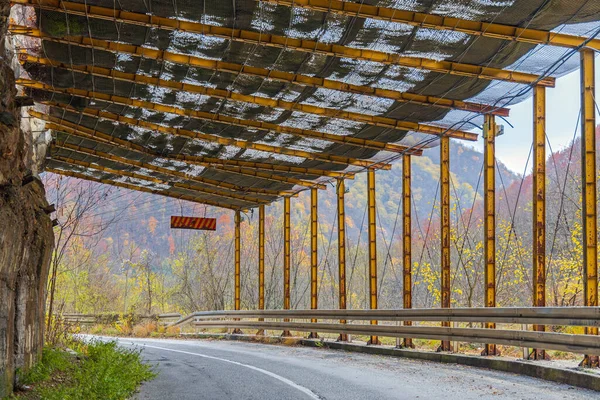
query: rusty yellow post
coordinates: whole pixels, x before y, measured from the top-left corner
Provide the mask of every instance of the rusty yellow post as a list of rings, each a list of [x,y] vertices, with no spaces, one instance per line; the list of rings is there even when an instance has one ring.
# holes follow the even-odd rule
[[[584,306],[598,306],[598,280],[597,249],[597,215],[596,148],[595,130],[596,126],[594,93],[595,89],[594,56],[594,50],[584,49],[581,52],[581,88],[582,100],[581,107],[582,113],[581,117],[582,147],[582,196],[583,258]],[[586,355],[582,363],[586,367],[598,367],[599,359],[597,355]],[[592,335],[598,335],[598,327],[586,327],[586,333]]]
[[[241,289],[240,270],[241,254],[241,231],[240,233],[241,217],[239,210],[235,212],[235,293],[234,310],[240,310],[241,297],[240,293]]]
[[[311,309],[318,309],[318,189],[312,187],[311,192]],[[318,338],[318,332],[311,332],[308,337],[314,339]],[[311,322],[316,323],[317,319],[312,319]]]
[[[264,273],[265,261],[265,228],[264,224],[265,218],[265,205],[259,205],[259,223],[258,234],[259,238],[258,242],[258,253],[259,257],[258,264],[258,310],[264,310],[265,306],[264,301],[264,287],[265,277]],[[256,334],[259,335],[264,335],[264,330],[259,329]],[[259,321],[264,321],[264,319],[260,317]]]
[[[258,268],[259,266],[258,277],[258,310],[264,310],[265,306],[264,300],[265,268],[265,205],[259,205],[259,250],[258,248],[259,257]]]
[[[288,195],[284,199],[284,270],[283,276],[284,280],[283,291],[284,298],[283,307],[286,311],[290,309],[290,277],[291,255],[291,199]],[[288,330],[284,330],[281,336],[291,336],[291,334]],[[285,319],[285,323],[290,320]]]
[[[535,86],[533,99],[534,111],[533,160],[534,158],[533,179],[533,262],[533,307],[546,307],[546,229],[545,225],[546,213],[546,119],[546,93],[544,87]],[[543,359],[547,357],[544,349],[533,349],[530,358],[537,359]],[[545,325],[534,325],[533,330],[542,332],[545,330]]]
[[[484,142],[484,210],[485,214],[484,225],[484,234],[485,286],[485,307],[496,307],[496,251],[495,236],[496,232],[495,221],[495,138],[497,130],[495,120],[493,115],[485,115],[483,132]],[[497,349],[495,344],[486,344],[484,349],[481,355],[497,355]],[[486,328],[491,329],[495,329],[495,323],[486,323]]]
[[[241,214],[239,210],[236,210],[234,219],[235,229],[235,249],[234,253],[235,265],[235,269],[234,276],[235,274],[234,305],[234,309],[237,311],[241,309],[241,277],[240,279],[241,262]],[[235,328],[232,333],[235,334],[241,334],[242,332],[239,328]]]
[[[337,198],[338,220],[338,268],[339,276],[338,274],[339,283],[339,309],[341,310],[346,309],[346,249],[345,226],[345,206],[344,202],[345,194],[345,183],[344,179],[338,179],[337,184]],[[342,333],[338,338],[338,341],[347,341],[347,334]],[[340,323],[346,323],[346,320],[341,320]]]
[[[449,137],[445,136],[440,139],[440,181],[441,215],[441,308],[450,308],[451,304],[450,295],[450,223],[450,162],[449,158],[450,148],[450,142]],[[452,351],[450,341],[442,341],[439,350],[444,351]],[[450,327],[450,322],[442,322],[442,327]]]
[[[377,257],[376,234],[376,207],[375,184],[375,169],[369,169],[367,174],[368,194],[368,228],[369,250],[369,277],[370,299],[370,309],[378,309],[377,300]],[[380,344],[379,340],[377,336],[371,336],[368,342],[371,345]],[[372,326],[377,324],[377,320],[372,320],[371,322]]]
[[[403,242],[403,306],[406,310],[412,308],[412,256],[411,251],[412,247],[411,234],[412,230],[411,217],[411,156],[407,154],[403,156]],[[415,348],[412,342],[412,338],[404,338],[402,345],[404,347]],[[408,326],[412,325],[412,321],[405,321],[403,325]]]

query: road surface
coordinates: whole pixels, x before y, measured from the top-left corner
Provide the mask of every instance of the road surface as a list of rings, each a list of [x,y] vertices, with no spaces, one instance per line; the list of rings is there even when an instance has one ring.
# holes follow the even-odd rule
[[[146,360],[156,366],[158,378],[143,384],[135,400],[186,400],[190,399],[279,400],[336,399],[350,400],[409,399],[513,399],[600,399],[600,393],[569,386],[517,375],[456,365],[435,363],[399,358],[302,347],[294,347],[230,341],[139,339],[119,339],[120,345],[141,347]]]

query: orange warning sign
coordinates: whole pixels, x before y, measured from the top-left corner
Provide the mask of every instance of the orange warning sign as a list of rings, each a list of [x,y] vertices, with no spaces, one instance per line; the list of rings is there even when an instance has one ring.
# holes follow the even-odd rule
[[[171,228],[182,229],[212,230],[212,231],[216,230],[216,218],[185,217],[183,216],[171,216]]]

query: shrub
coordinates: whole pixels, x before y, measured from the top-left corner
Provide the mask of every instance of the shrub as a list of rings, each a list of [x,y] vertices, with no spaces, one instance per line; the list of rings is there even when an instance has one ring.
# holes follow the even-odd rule
[[[181,334],[181,328],[176,326],[170,326],[166,328],[166,336],[173,337],[173,336],[177,336]]]
[[[95,341],[88,343],[74,342],[72,346],[81,356],[76,360],[68,353],[58,350],[48,348],[44,350],[44,359],[31,369],[22,379],[23,383],[36,383],[31,398],[49,400],[124,400],[130,397],[141,382],[152,379],[155,375],[150,366],[142,363],[140,351],[122,348],[117,346],[116,342],[108,342]],[[53,382],[49,382],[49,377],[57,371],[61,371],[62,376]]]

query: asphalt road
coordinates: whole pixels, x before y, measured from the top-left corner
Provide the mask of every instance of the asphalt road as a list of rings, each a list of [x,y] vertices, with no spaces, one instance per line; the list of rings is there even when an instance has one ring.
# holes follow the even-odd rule
[[[139,339],[119,339],[120,345],[142,347],[144,359],[157,366],[158,378],[143,384],[135,400],[161,399],[187,400],[192,399],[278,400],[335,399],[351,400],[376,399],[499,399],[600,399],[600,393],[522,376],[456,365],[442,364],[400,358],[361,354],[331,350],[226,341]]]

